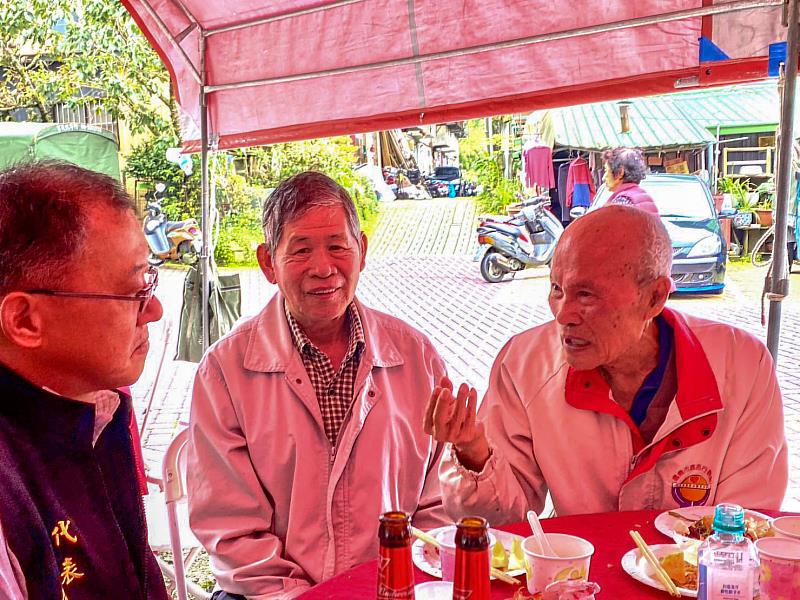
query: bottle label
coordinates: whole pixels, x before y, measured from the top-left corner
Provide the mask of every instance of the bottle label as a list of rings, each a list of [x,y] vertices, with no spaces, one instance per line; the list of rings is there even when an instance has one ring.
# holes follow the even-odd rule
[[[702,555],[699,573],[698,598],[702,600],[752,600],[757,593],[756,582],[756,572],[751,565],[749,554],[744,550],[737,548],[717,548],[705,550]]]
[[[405,600],[414,598],[414,581],[410,547],[388,548],[381,546],[378,569],[378,575],[377,596],[378,600]]]
[[[390,588],[381,582],[378,586],[377,597],[382,600],[406,600],[414,597],[414,586],[412,585],[405,588],[398,589]]]
[[[475,551],[463,550],[457,547],[453,595],[453,600],[490,600],[491,594],[489,571],[489,556],[488,549]]]

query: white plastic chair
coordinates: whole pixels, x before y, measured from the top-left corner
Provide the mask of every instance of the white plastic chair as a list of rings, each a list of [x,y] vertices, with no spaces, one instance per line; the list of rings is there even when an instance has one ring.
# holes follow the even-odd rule
[[[202,547],[189,528],[186,504],[186,459],[185,455],[188,439],[188,429],[183,429],[175,437],[167,448],[162,464],[162,479],[158,484],[163,491],[158,493],[152,493],[145,497],[145,506],[147,515],[150,547],[154,550],[171,550],[173,555],[173,567],[158,558],[159,566],[166,577],[174,582],[179,600],[188,600],[187,592],[199,600],[209,600],[212,596],[195,583],[186,581],[185,573],[196,557]],[[184,547],[190,549],[186,559],[182,559]],[[166,529],[168,536],[163,536]]]

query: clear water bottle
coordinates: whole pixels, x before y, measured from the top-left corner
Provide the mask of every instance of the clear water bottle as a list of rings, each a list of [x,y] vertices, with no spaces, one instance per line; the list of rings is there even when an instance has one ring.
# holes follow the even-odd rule
[[[714,533],[701,544],[698,550],[699,577],[698,582],[698,600],[753,600],[759,598],[759,559],[755,548],[751,540],[745,536],[744,511],[742,507],[732,504],[719,504],[716,509],[713,525]]]

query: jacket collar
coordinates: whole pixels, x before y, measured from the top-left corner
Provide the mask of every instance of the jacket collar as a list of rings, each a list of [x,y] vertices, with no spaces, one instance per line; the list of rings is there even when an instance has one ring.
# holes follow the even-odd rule
[[[0,413],[14,421],[17,425],[31,430],[37,438],[68,447],[73,451],[92,450],[96,408],[95,404],[71,399],[35,385],[22,377],[4,365],[0,364],[0,392],[4,398],[0,406]],[[128,388],[111,391],[119,395],[120,401],[113,413],[112,420],[123,419],[128,420],[131,401]]]
[[[686,421],[707,413],[722,409],[723,405],[716,382],[715,376],[700,342],[679,313],[666,308],[660,313],[673,329],[676,367],[678,386],[675,402],[682,420]],[[611,399],[609,387],[598,370],[578,371],[570,367],[567,376],[565,390],[567,403],[577,408],[607,413],[624,421],[634,433],[638,435],[638,429],[633,423],[628,414]],[[634,447],[643,444],[634,438]]]
[[[691,330],[681,314],[666,308],[661,312],[664,319],[672,326],[674,333],[676,369],[678,380],[678,389],[676,395],[676,405],[684,421],[706,413],[722,409],[723,405],[715,374],[697,337]]]
[[[284,296],[278,291],[263,310],[255,318],[254,326],[250,328],[248,343],[244,359],[244,368],[258,372],[285,372],[290,364],[295,360],[299,360],[299,355],[293,340],[289,325],[284,312]],[[361,360],[371,366],[380,367],[389,367],[403,365],[403,356],[389,337],[380,334],[380,330],[383,324],[377,323],[375,313],[361,304],[358,299],[353,299],[361,320],[365,342],[364,352]]]

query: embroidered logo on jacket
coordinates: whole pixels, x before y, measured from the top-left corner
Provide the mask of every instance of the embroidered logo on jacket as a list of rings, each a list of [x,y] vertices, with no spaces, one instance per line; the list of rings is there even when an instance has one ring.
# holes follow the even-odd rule
[[[712,473],[710,469],[704,465],[698,464],[693,464],[684,467],[675,473],[672,478],[672,495],[674,500],[682,507],[705,505],[709,499],[711,487]]]

